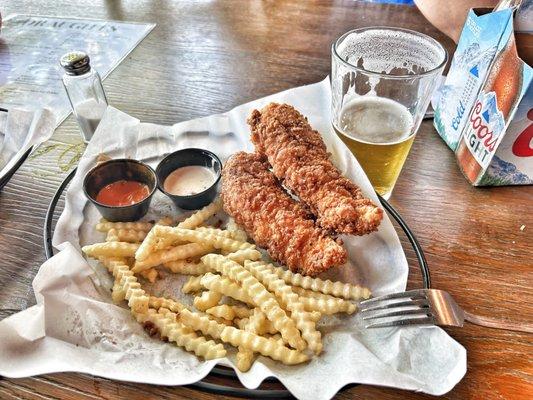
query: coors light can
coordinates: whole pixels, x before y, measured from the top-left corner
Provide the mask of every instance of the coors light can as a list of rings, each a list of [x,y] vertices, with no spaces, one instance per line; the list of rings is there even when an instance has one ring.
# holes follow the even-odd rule
[[[480,185],[484,174],[488,167],[505,133],[508,122],[512,120],[513,114],[526,89],[523,85],[523,61],[518,58],[514,36],[510,34],[508,43],[497,56],[490,69],[489,74],[473,106],[468,120],[463,131],[462,137],[456,150],[457,160],[466,178],[474,185]]]

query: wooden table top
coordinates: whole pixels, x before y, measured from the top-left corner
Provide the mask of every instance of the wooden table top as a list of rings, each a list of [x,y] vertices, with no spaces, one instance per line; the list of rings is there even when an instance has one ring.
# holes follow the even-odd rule
[[[401,26],[423,32],[437,38],[452,52],[454,44],[433,28],[414,7],[372,4],[348,1],[322,2],[308,1],[215,1],[211,2],[134,0],[128,1],[83,0],[73,1],[3,0],[0,7],[3,16],[18,12],[46,15],[85,17],[158,23],[157,27],[104,82],[110,104],[144,121],[170,125],[180,121],[226,111],[244,102],[286,89],[322,80],[330,71],[330,46],[333,40],[349,29],[375,25]],[[424,121],[391,200],[417,235],[429,261],[433,286],[448,291],[470,312],[518,321],[533,321],[532,263],[533,187],[474,188],[469,185],[458,170],[453,154],[439,138],[430,121]],[[54,191],[70,169],[74,167],[84,148],[75,121],[70,117],[56,131],[52,139],[39,148],[17,173],[0,195],[0,320],[35,303],[30,283],[44,259],[42,232],[45,213]],[[533,343],[531,335],[487,329],[468,324],[462,329],[446,329],[468,351],[468,373],[444,399],[524,399],[533,393]],[[0,399],[158,399],[163,398],[220,399],[225,398],[183,387],[164,387],[116,382],[75,373],[61,373],[22,379],[0,379]],[[340,399],[423,399],[431,396],[381,387],[357,386],[336,395]],[[406,250],[411,269],[410,287],[421,287],[420,274],[412,251]]]

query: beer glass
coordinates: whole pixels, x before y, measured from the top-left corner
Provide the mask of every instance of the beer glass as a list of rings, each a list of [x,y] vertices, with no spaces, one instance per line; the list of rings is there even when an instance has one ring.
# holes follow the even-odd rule
[[[373,27],[352,30],[340,37],[332,46],[332,70],[331,74],[332,96],[332,123],[335,131],[353,153],[367,175],[376,191],[385,198],[389,198],[410,149],[417,130],[424,116],[434,89],[447,60],[447,54],[444,48],[435,40],[423,34],[405,29],[384,27]]]

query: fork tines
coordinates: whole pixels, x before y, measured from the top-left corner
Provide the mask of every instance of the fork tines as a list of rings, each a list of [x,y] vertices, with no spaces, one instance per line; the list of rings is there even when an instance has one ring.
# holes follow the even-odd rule
[[[407,292],[396,293],[364,301],[360,303],[360,313],[364,321],[373,322],[365,325],[365,328],[373,328],[412,325],[426,325],[435,324],[435,319],[432,313],[430,303],[424,290],[412,290]],[[375,322],[388,317],[389,320],[384,322]],[[387,312],[378,313],[382,310],[387,310]]]

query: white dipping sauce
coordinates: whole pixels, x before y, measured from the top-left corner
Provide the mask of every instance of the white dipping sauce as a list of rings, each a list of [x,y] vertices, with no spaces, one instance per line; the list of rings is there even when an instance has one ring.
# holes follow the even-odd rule
[[[216,177],[215,173],[209,168],[202,166],[187,166],[176,169],[168,175],[164,182],[164,190],[169,193],[180,196],[185,196],[197,194],[204,191],[214,184]]]

